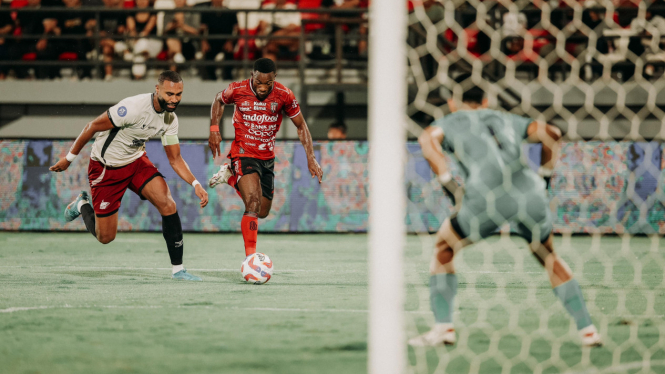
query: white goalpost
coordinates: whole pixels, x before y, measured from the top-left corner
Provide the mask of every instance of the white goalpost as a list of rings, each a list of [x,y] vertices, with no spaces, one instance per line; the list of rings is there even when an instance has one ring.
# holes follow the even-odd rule
[[[406,45],[407,9],[403,0],[383,0],[373,2],[370,7],[369,94],[369,179],[370,185],[369,208],[369,301],[368,372],[374,374],[403,373],[406,367],[406,355],[403,311],[404,307],[403,252],[405,241],[405,210],[404,169],[406,154],[405,142],[406,136],[404,123],[406,114]]]

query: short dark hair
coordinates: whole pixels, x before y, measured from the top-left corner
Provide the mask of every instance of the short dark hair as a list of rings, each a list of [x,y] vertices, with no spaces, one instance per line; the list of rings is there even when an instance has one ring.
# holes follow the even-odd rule
[[[276,72],[276,66],[274,61],[268,58],[260,58],[255,61],[253,65],[253,70],[262,73],[267,73]]]
[[[158,80],[159,84],[163,84],[164,81],[169,81],[174,83],[178,83],[183,81],[182,78],[179,73],[176,72],[171,70],[166,70],[159,74]]]
[[[462,97],[462,102],[472,102],[482,104],[485,94],[482,88],[474,85],[469,88],[464,90]],[[466,80],[471,77],[471,73],[465,73],[456,77],[454,80],[458,83],[464,82]]]
[[[331,124],[330,124],[328,128],[329,130],[332,129],[337,129],[343,133],[344,134],[348,133],[347,132],[347,126],[342,122],[335,122]]]

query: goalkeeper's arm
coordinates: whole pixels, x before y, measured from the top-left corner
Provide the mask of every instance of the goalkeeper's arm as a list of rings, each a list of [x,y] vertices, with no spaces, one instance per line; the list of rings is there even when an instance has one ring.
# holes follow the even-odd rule
[[[452,177],[442,151],[441,146],[444,137],[444,133],[442,129],[434,126],[430,126],[425,129],[418,139],[424,157],[428,162],[431,168],[436,175],[444,190],[452,201],[455,206],[457,201],[461,201],[461,196],[463,192],[461,187]]]
[[[529,142],[537,142],[542,143],[541,161],[541,165],[538,172],[544,179],[546,183],[546,188],[549,188],[551,176],[552,176],[555,164],[559,156],[560,150],[560,140],[562,136],[561,130],[553,125],[537,122],[532,122],[527,129],[527,138]]]

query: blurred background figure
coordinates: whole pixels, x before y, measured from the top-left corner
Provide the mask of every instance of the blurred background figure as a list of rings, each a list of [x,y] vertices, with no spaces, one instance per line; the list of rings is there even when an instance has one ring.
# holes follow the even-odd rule
[[[127,28],[129,36],[132,37],[129,41],[129,45],[132,46],[133,55],[128,53],[126,55],[128,60],[130,59],[134,61],[132,68],[132,75],[134,79],[140,79],[144,78],[147,69],[145,63],[148,58],[156,58],[163,48],[163,43],[161,39],[151,38],[151,36],[156,36],[156,26],[157,16],[155,12],[146,11],[130,14],[127,18]],[[150,0],[136,0],[136,8],[150,10]]]
[[[237,21],[236,14],[231,12],[220,12],[203,13],[201,19],[201,32],[206,36],[229,35],[233,34],[237,26]],[[201,39],[201,49],[204,55],[205,61],[212,61],[233,60],[234,40],[230,39]],[[212,65],[208,65],[199,70],[203,80],[215,80],[218,78],[216,72],[216,66]],[[232,66],[224,66],[221,70],[221,78],[225,80],[232,80]],[[224,0],[212,0],[210,3],[210,9],[228,9],[224,4]]]
[[[77,11],[72,12],[58,13],[58,25],[61,31],[61,36],[70,36],[74,37],[84,35],[92,36],[95,21],[93,13],[82,12],[78,11],[82,6],[81,0],[62,0],[66,8]],[[58,60],[65,61],[85,61],[87,54],[93,50],[94,46],[89,40],[72,38],[73,39],[63,39],[58,41]],[[90,66],[76,66],[74,79],[92,78]]]
[[[2,36],[7,35],[12,35],[14,28],[14,22],[11,17],[10,13],[0,12],[0,62],[10,60],[10,47],[13,43],[13,40],[9,40],[2,37]],[[8,66],[0,65],[0,80],[5,79],[8,71]],[[0,3],[0,9],[4,9],[8,7]]]
[[[126,14],[121,12],[104,12],[99,14],[99,33],[103,38],[100,42],[100,46],[102,50],[102,61],[110,63],[116,54],[122,56],[128,49],[127,45],[120,37],[124,35],[126,31]],[[105,9],[122,9],[123,5],[122,0],[103,0]],[[110,80],[113,78],[113,66],[107,63],[104,67],[104,80]],[[95,43],[94,37],[92,37],[90,42]],[[95,25],[93,22],[93,29]]]
[[[16,17],[14,35],[19,36],[25,36],[17,40],[12,46],[10,54],[13,59],[27,61],[42,61],[55,60],[57,56],[57,43],[49,40],[49,36],[60,35],[61,31],[58,25],[58,20],[45,12],[24,12],[18,11]],[[54,78],[59,77],[59,68],[52,66],[47,66],[44,65],[35,67],[35,76],[37,79]],[[42,0],[28,0],[24,7],[22,4],[12,5],[21,9],[38,9],[42,7]],[[17,78],[27,78],[29,70],[27,66],[19,67],[15,68]]]
[[[264,29],[264,35],[298,37],[301,31],[301,17],[299,12],[276,12],[271,14],[265,13],[265,20],[268,24]],[[282,59],[296,59],[299,51],[299,39],[273,39],[266,43],[262,40],[260,44],[265,45],[263,49],[263,57],[269,58],[275,61],[279,58]],[[293,10],[298,9],[296,5],[285,0],[277,0],[274,2],[264,2],[263,9],[288,9]]]
[[[340,122],[336,122],[329,125],[327,135],[327,139],[332,140],[342,140],[346,139],[347,135],[347,127],[344,123]]]
[[[164,18],[164,35],[175,36],[166,40],[167,50],[169,60],[175,64],[171,66],[171,70],[178,70],[178,64],[182,64],[195,58],[196,53],[199,49],[199,45],[198,41],[192,40],[187,36],[199,35],[201,22],[201,15],[197,12],[176,12],[174,13],[166,14]],[[187,4],[186,0],[175,0],[175,5],[176,9],[182,9],[191,8]]]

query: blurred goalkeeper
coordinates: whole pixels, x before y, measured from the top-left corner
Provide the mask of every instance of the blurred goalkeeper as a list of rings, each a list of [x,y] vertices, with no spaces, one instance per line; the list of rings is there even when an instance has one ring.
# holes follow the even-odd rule
[[[456,336],[453,323],[454,298],[457,291],[457,279],[453,262],[455,254],[463,248],[492,234],[505,222],[516,223],[519,236],[526,239],[534,256],[544,267],[548,275],[554,292],[576,323],[583,345],[598,346],[602,344],[601,338],[591,320],[580,287],[567,264],[554,252],[552,234],[552,219],[546,192],[559,149],[560,129],[509,113],[486,109],[483,89],[474,86],[463,93],[461,106],[453,100],[449,101],[452,114],[436,121],[424,131],[419,140],[423,153],[447,194],[456,206],[456,213],[444,221],[436,236],[436,246],[430,268],[430,300],[436,323],[432,330],[408,341],[411,346],[433,346],[456,343]],[[521,160],[521,144],[524,139],[542,144],[540,176],[529,169]],[[463,187],[452,178],[441,148],[456,157],[466,178]],[[461,83],[471,76],[466,74],[455,80]]]

